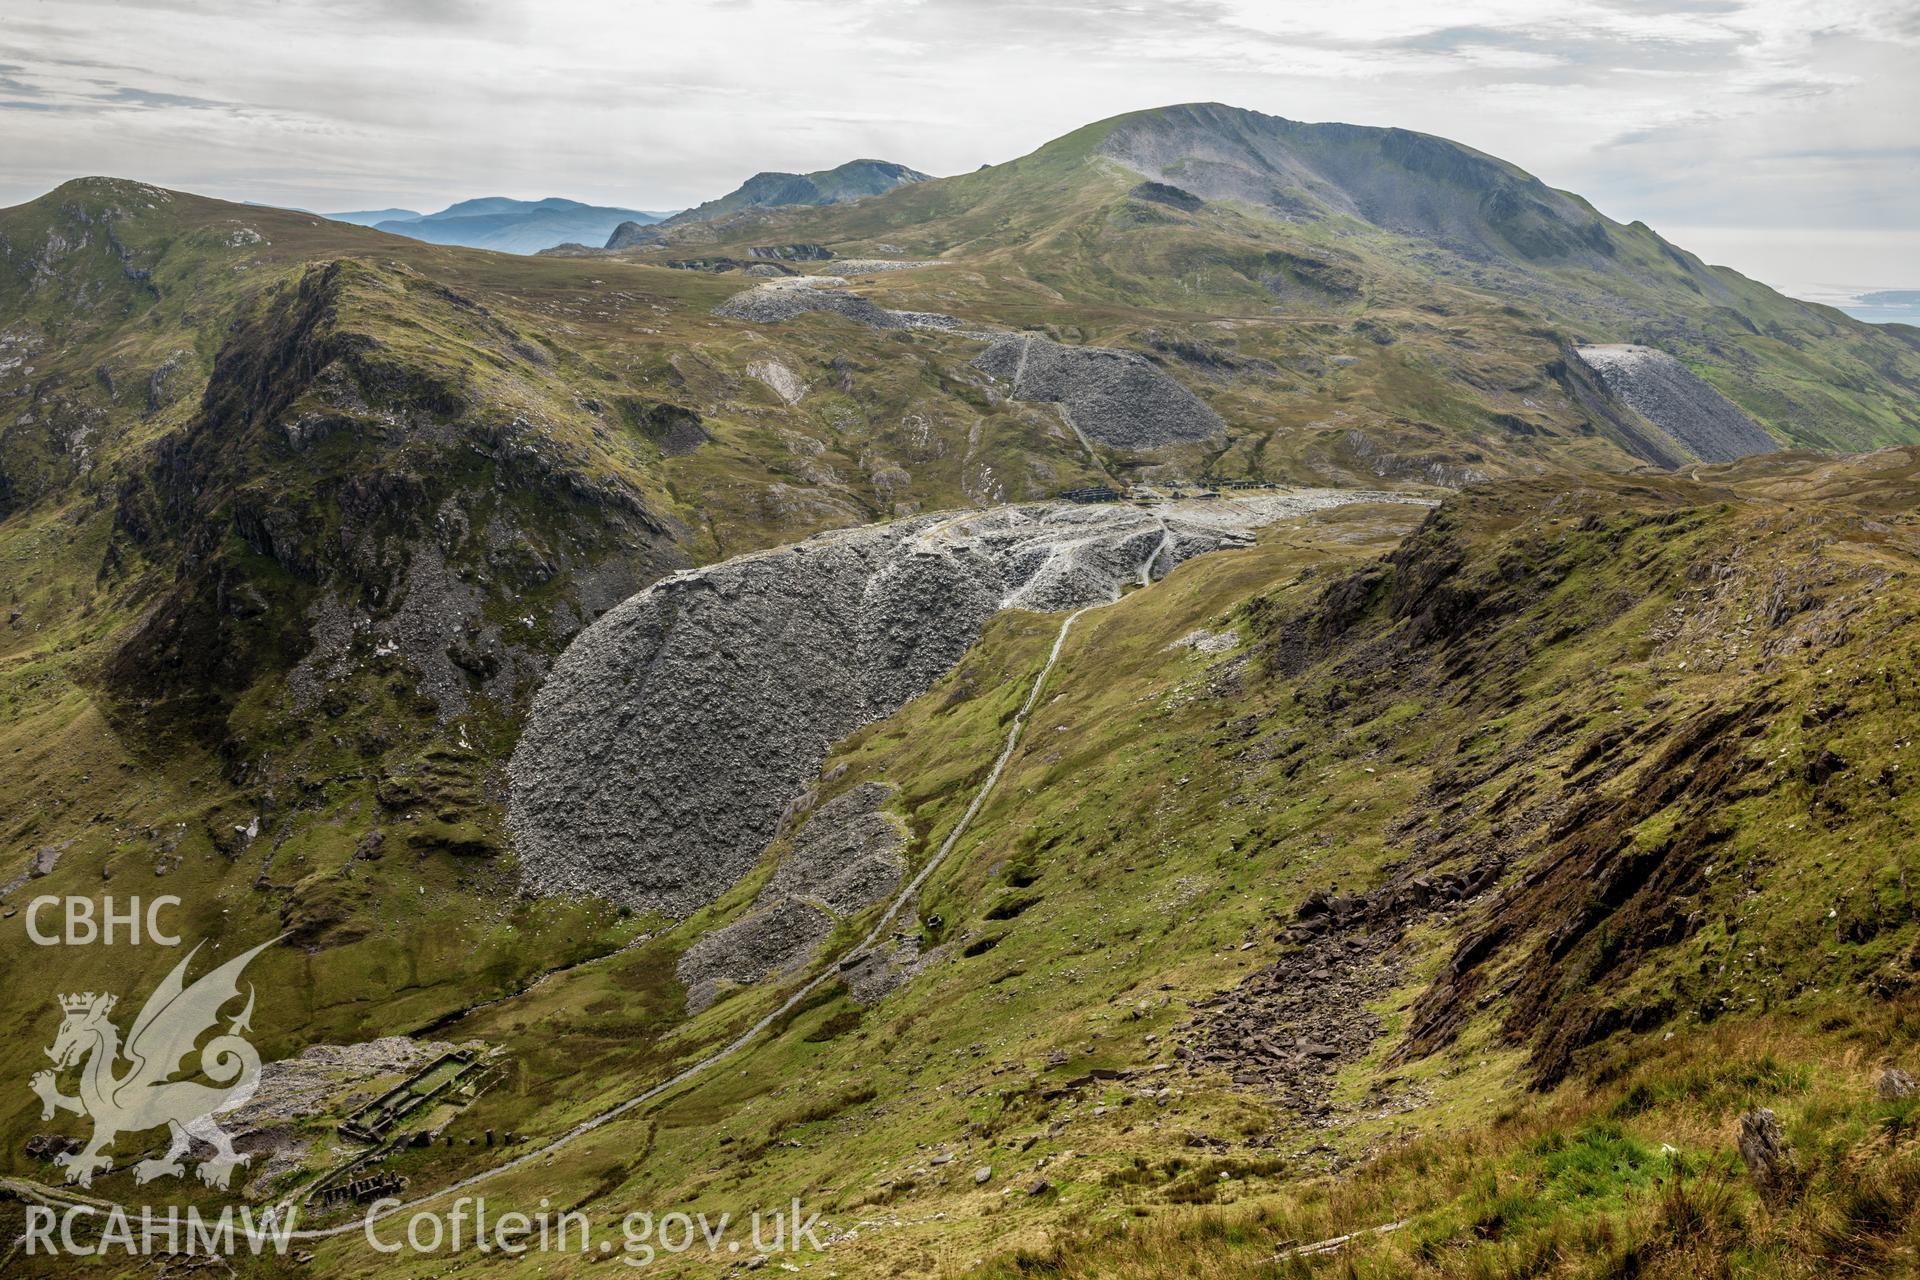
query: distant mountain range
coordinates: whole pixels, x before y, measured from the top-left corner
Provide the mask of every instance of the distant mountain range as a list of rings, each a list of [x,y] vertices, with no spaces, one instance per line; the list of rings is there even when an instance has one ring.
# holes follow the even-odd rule
[[[339,212],[322,215],[332,220],[370,227],[389,221],[409,221],[421,219],[424,215],[417,211],[401,208]]]
[[[568,242],[595,244],[603,243],[615,228],[630,221],[650,226],[669,217],[672,213],[590,205],[558,197],[531,201],[500,197],[464,200],[436,213],[426,214],[399,208],[325,214],[332,220],[360,225],[433,243],[464,246],[527,255]]]
[[[711,221],[748,210],[843,203],[928,180],[928,175],[892,162],[864,159],[808,174],[761,172],[727,195],[684,211],[650,211],[590,205],[554,196],[536,201],[497,197],[469,198],[430,215],[401,207],[322,214],[330,220],[368,227],[428,242],[531,255],[566,243],[617,248],[638,242],[648,227]]]

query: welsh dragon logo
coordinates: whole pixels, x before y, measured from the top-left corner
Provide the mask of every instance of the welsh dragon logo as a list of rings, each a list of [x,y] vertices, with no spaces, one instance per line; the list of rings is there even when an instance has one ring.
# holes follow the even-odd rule
[[[239,977],[249,962],[277,938],[234,958],[187,986],[184,975],[199,946],[188,953],[147,1000],[123,1043],[110,1017],[118,997],[90,992],[58,998],[65,1018],[48,1053],[55,1067],[35,1074],[29,1087],[43,1100],[42,1120],[66,1110],[94,1119],[93,1137],[82,1150],[56,1156],[68,1182],[90,1187],[94,1173],[111,1170],[113,1160],[102,1154],[121,1134],[137,1134],[166,1125],[172,1138],[164,1157],[139,1161],[133,1168],[137,1184],[165,1176],[181,1176],[194,1139],[213,1148],[214,1155],[199,1162],[196,1173],[204,1184],[226,1190],[234,1168],[249,1163],[214,1119],[248,1102],[258,1086],[261,1064],[256,1050],[240,1033],[249,1031],[255,996],[249,984],[246,1005],[223,1032],[199,1047],[200,1036],[218,1026],[221,1008],[239,996]],[[197,1051],[200,1073],[215,1084],[172,1079]],[[79,1064],[78,1097],[59,1092],[58,1074]]]

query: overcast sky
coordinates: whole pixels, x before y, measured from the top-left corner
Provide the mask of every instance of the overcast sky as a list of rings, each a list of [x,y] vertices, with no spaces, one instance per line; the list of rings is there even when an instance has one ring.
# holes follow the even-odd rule
[[[1195,0],[424,0],[390,5],[358,0],[0,0],[0,206],[31,197],[76,174],[115,174],[219,196],[332,211],[394,205],[430,210],[472,195],[561,196],[648,209],[675,208],[725,192],[757,169],[813,170],[856,157],[886,158],[944,175],[1011,158],[1079,125],[1132,108],[1213,99],[1293,118],[1408,127],[1444,135],[1507,158],[1623,220],[1642,218],[1688,247],[1801,293],[1827,286],[1920,287],[1920,0]]]

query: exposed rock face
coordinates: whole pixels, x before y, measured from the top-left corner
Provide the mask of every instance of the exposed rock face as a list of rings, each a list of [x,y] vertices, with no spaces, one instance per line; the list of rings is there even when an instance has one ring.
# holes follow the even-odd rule
[[[1128,194],[1135,199],[1151,203],[1161,204],[1187,212],[1195,212],[1204,207],[1206,201],[1181,188],[1157,182],[1150,181],[1139,184]]]
[[[813,311],[830,311],[879,329],[906,329],[915,328],[958,329],[960,322],[952,317],[939,314],[886,309],[850,291],[832,286],[846,283],[838,278],[801,277],[771,281],[735,295],[715,308],[713,315],[762,323],[781,323]]]
[[[1770,1109],[1762,1108],[1742,1114],[1737,1142],[1738,1149],[1756,1189],[1765,1203],[1776,1208],[1791,1200],[1799,1189],[1799,1173],[1797,1161],[1774,1114]]]
[[[195,414],[142,449],[114,494],[114,539],[148,556],[182,555],[192,567],[162,591],[103,666],[104,677],[127,714],[157,714],[206,742],[226,741],[230,702],[268,672],[283,673],[301,711],[386,665],[403,665],[442,721],[467,713],[477,696],[505,708],[544,671],[552,644],[578,627],[603,576],[616,600],[687,558],[673,543],[678,528],[656,514],[636,487],[555,447],[520,405],[482,395],[445,365],[417,363],[390,343],[382,308],[397,307],[413,323],[452,325],[479,336],[529,381],[544,377],[550,357],[524,332],[470,300],[404,269],[340,259],[316,264],[228,329]],[[526,591],[554,589],[551,642],[502,621]],[[639,420],[669,451],[698,428],[698,416],[670,405],[647,405]]]
[[[986,373],[1010,383],[1012,397],[1059,404],[1076,430],[1098,443],[1121,449],[1143,449],[1208,440],[1224,433],[1224,423],[1208,406],[1142,354],[1109,348],[1065,346],[1030,336],[1009,335],[994,341],[974,363]]]
[[[747,370],[748,374],[764,383],[789,405],[797,403],[804,397],[808,389],[803,379],[790,368],[776,360],[769,358],[749,363]]]
[[[672,457],[689,455],[711,439],[697,411],[669,403],[632,406],[631,419],[642,432],[659,447],[664,456]]]
[[[1577,347],[1578,356],[1598,373],[1609,391],[1702,461],[1727,461],[1751,455],[1776,451],[1779,447],[1766,431],[1673,356],[1652,348],[1628,344]]]
[[[613,250],[658,243],[663,240],[662,233],[652,225],[630,220],[621,223],[615,228],[604,245],[604,249]]]
[[[1382,495],[1320,490],[1166,514],[1130,507],[1028,506],[846,530],[667,578],[620,605],[575,639],[543,686],[512,761],[509,820],[526,876],[537,891],[595,894],[680,916],[715,898],[754,865],[791,797],[813,776],[831,743],[925,691],[968,650],[992,614],[1003,607],[1059,610],[1112,599],[1127,585],[1163,574],[1185,558],[1243,541],[1247,525]]]

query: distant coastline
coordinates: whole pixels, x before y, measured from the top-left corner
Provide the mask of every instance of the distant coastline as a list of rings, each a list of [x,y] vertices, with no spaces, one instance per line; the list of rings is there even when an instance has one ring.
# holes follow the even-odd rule
[[[1834,307],[1859,320],[1871,323],[1901,323],[1920,326],[1920,289],[1852,289],[1832,286],[1783,290],[1804,300]]]

